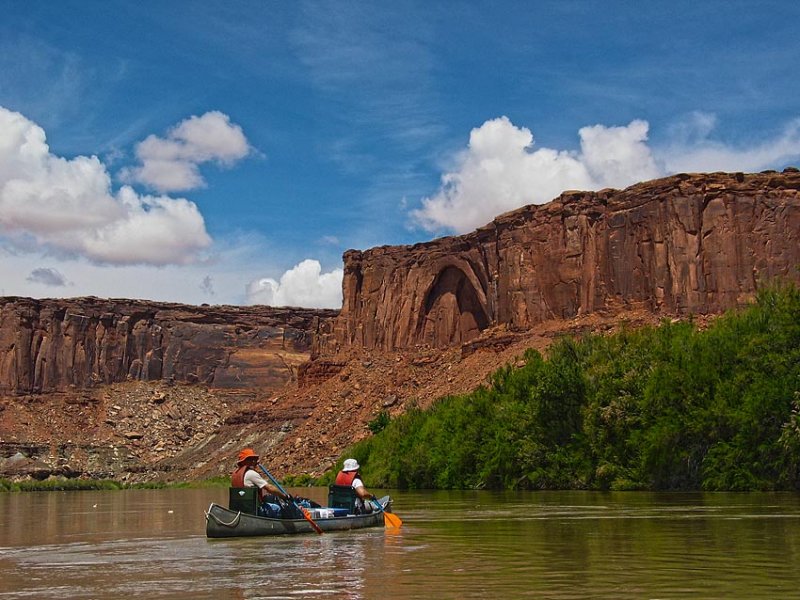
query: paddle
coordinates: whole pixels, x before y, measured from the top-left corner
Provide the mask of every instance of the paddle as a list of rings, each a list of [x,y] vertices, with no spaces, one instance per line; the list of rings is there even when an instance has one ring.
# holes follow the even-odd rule
[[[315,532],[319,534],[323,534],[323,531],[317,523],[315,523],[306,509],[299,506],[292,498],[291,502],[301,513],[304,517],[311,525]],[[259,468],[264,472],[271,481],[278,489],[282,493],[289,498],[289,495],[273,476],[267,470],[262,464],[258,464]]]
[[[392,513],[386,512],[380,502],[376,500],[375,502],[378,506],[381,513],[383,513],[385,526],[392,528],[400,528],[402,525],[402,520],[396,515]]]

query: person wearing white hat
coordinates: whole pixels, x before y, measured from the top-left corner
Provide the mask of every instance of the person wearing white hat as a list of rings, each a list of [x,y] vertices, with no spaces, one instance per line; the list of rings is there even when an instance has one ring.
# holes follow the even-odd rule
[[[335,481],[335,485],[351,486],[355,492],[356,496],[356,511],[364,513],[372,512],[373,508],[372,503],[368,500],[376,500],[374,496],[366,489],[360,475],[359,470],[360,466],[356,459],[349,458],[344,461],[342,470],[338,474]]]

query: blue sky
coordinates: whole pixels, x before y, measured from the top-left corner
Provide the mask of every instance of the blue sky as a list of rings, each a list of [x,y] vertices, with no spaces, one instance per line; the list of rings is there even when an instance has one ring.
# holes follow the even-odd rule
[[[680,171],[780,169],[800,162],[799,8],[797,2],[683,2],[661,3],[580,1],[528,2],[363,2],[193,1],[147,2],[87,1],[33,2],[0,0],[0,294],[42,297],[94,295],[192,303],[339,306],[343,250],[389,244],[407,244],[471,230],[520,205],[547,202],[563,190],[619,187]]]

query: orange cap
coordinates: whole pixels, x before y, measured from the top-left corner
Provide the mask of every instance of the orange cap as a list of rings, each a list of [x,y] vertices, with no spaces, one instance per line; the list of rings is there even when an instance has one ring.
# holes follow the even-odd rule
[[[245,448],[239,453],[238,457],[237,464],[241,464],[242,463],[249,458],[253,457],[257,459],[260,457],[255,453],[253,449],[249,448]]]

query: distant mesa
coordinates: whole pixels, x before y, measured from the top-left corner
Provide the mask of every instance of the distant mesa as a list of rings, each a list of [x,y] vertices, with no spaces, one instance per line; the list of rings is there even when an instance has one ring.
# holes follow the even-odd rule
[[[337,311],[311,309],[220,306],[193,306],[142,301],[87,298],[37,300],[28,298],[0,297],[0,393],[35,394],[86,388],[131,380],[197,383],[223,388],[244,388],[279,389],[296,377],[296,368],[308,358],[314,335],[320,321],[332,318]]]

